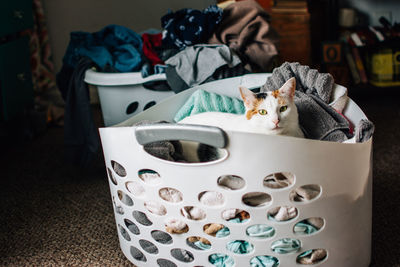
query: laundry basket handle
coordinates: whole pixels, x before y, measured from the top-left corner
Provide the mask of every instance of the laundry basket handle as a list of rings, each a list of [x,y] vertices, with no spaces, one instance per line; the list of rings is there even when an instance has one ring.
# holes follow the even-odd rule
[[[135,135],[137,140],[139,144],[143,145],[158,141],[173,140],[180,140],[193,141],[209,145],[214,147],[221,148],[227,147],[228,139],[226,133],[221,129],[217,127],[211,126],[196,125],[186,124],[172,124],[160,123],[156,124],[136,126],[135,131]]]

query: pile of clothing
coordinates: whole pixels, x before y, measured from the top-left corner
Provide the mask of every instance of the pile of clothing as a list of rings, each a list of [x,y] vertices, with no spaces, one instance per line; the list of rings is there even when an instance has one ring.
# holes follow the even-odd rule
[[[67,158],[83,166],[88,165],[100,146],[97,130],[92,117],[88,88],[84,81],[84,76],[87,69],[94,68],[102,72],[141,72],[143,77],[160,73],[165,73],[168,81],[162,85],[163,89],[172,90],[176,93],[196,85],[218,79],[242,75],[248,72],[267,72],[271,71],[276,61],[277,52],[278,36],[269,23],[270,17],[260,5],[254,0],[234,2],[223,9],[215,5],[210,6],[201,11],[188,8],[182,9],[175,12],[170,11],[161,18],[162,31],[149,30],[139,34],[126,27],[117,25],[110,25],[97,32],[89,33],[80,31],[71,33],[70,41],[63,59],[63,65],[61,70],[57,75],[57,85],[66,104],[64,127]]]

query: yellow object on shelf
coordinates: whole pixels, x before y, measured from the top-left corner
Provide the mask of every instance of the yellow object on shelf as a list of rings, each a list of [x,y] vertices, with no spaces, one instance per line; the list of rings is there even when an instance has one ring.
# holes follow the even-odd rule
[[[383,87],[396,86],[400,86],[400,51],[395,51],[391,48],[384,48],[377,50],[377,52],[370,54],[369,59],[369,69],[370,83],[376,86]]]

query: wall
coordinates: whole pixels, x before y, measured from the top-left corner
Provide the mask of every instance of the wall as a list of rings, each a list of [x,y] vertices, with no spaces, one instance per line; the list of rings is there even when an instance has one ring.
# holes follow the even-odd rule
[[[211,4],[215,4],[216,0],[146,0],[142,1],[134,0],[43,0],[43,4],[47,21],[50,42],[53,50],[53,58],[57,73],[60,69],[62,64],[62,59],[69,41],[69,35],[71,31],[79,31],[94,32],[99,30],[105,26],[111,24],[116,24],[125,26],[137,32],[152,28],[161,29],[161,25],[160,18],[167,13],[168,9],[175,11],[184,8],[203,9]]]

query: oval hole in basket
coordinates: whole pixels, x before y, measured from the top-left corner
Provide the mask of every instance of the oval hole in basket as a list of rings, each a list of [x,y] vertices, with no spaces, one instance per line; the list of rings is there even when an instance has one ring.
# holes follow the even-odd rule
[[[296,252],[301,248],[301,244],[300,240],[292,238],[283,238],[273,242],[271,245],[271,250],[279,254],[287,254]]]
[[[140,211],[135,210],[135,211],[132,212],[133,217],[135,218],[137,222],[145,226],[149,226],[153,224],[148,218],[146,214]]]
[[[136,224],[134,223],[128,219],[124,219],[125,224],[129,231],[135,235],[139,235],[140,233],[140,231]]]
[[[234,240],[227,243],[226,248],[227,250],[232,252],[236,254],[246,254],[250,253],[254,250],[254,246],[249,242],[245,240]]]
[[[186,218],[192,220],[202,220],[202,219],[206,218],[206,213],[201,209],[197,207],[193,206],[186,206],[182,208],[181,209],[181,214]]]
[[[137,109],[139,105],[139,102],[136,101],[131,103],[127,106],[126,110],[126,114],[129,115],[135,112]]]
[[[189,227],[188,226],[183,220],[176,218],[172,217],[168,217],[164,222],[166,231],[171,234],[181,234],[185,233],[189,231]]]
[[[118,197],[122,203],[123,203],[128,206],[133,206],[134,204],[132,199],[126,194],[123,191],[119,190],[117,191]]]
[[[211,244],[209,240],[203,237],[197,236],[191,236],[186,239],[186,242],[188,246],[197,250],[207,250],[211,249]]]
[[[181,164],[204,163],[212,162],[220,160],[225,158],[229,155],[226,149],[222,149],[211,146],[193,141],[179,140],[166,140],[161,143],[159,142],[150,143],[144,146],[144,150],[149,154],[157,158]]]
[[[216,253],[209,255],[208,260],[212,265],[221,266],[221,262],[225,263],[224,264],[223,266],[234,266],[234,259],[230,256],[225,254],[219,253]]]
[[[130,241],[131,241],[130,235],[128,233],[124,227],[119,224],[118,223],[118,228],[121,234],[124,238],[125,240]]]
[[[166,188],[161,188],[159,191],[159,197],[168,202],[177,203],[182,201],[183,200],[183,196],[181,192],[175,188],[165,187]]]
[[[310,235],[316,233],[321,230],[325,223],[324,219],[319,217],[313,217],[311,218],[305,219],[295,224],[293,228],[293,232],[296,234],[303,235]]]
[[[144,187],[137,182],[135,181],[130,181],[125,183],[126,187],[129,192],[136,197],[141,197],[145,196],[145,191]]]
[[[161,204],[155,201],[148,201],[144,203],[144,205],[148,211],[154,214],[161,216],[163,216],[167,214],[167,211],[165,207]]]
[[[205,192],[201,192],[198,196],[198,200],[204,205],[209,206],[219,206],[224,204],[224,197],[222,193],[214,191],[203,191]]]
[[[161,183],[161,179],[160,174],[153,170],[149,169],[142,169],[138,171],[138,174],[139,178],[147,184],[151,185],[155,185]]]
[[[169,260],[165,259],[164,259],[160,258],[162,259],[157,259],[157,263],[159,266],[160,267],[179,267],[176,264]]]
[[[185,263],[192,262],[194,259],[194,257],[192,253],[191,252],[184,249],[178,248],[174,248],[176,249],[171,249],[171,255],[176,259],[182,262],[187,262]]]
[[[142,239],[138,241],[140,242],[139,243],[142,248],[142,249],[151,254],[158,254],[158,250],[157,246],[156,246],[151,242],[147,240],[143,239]]]
[[[141,261],[146,262],[147,260],[144,254],[137,248],[133,246],[130,247],[130,252],[133,258],[139,261]]]
[[[253,266],[261,266],[278,267],[279,265],[279,259],[275,257],[267,255],[260,255],[262,256],[257,256],[252,258],[250,261],[250,265]]]
[[[296,261],[298,264],[307,265],[313,265],[318,264],[325,260],[327,257],[328,252],[324,249],[311,249],[313,250],[308,250],[302,253],[297,256]]]
[[[230,233],[230,232],[229,228],[222,224],[214,223],[211,223],[204,225],[203,228],[204,233],[214,237],[220,238],[228,236]]]
[[[226,209],[228,210],[224,210],[221,215],[223,219],[229,222],[236,223],[243,223],[247,222],[250,218],[250,214],[247,211],[238,209]]]
[[[217,182],[219,186],[225,189],[232,190],[238,190],[244,188],[245,184],[246,184],[245,180],[241,177],[236,175],[223,175],[218,178]]]
[[[117,205],[115,200],[115,196],[113,194],[112,199],[115,210],[115,212],[121,215],[125,214],[124,213],[124,210],[122,206],[121,205]]]
[[[272,199],[270,195],[266,193],[262,192],[250,192],[245,194],[244,194],[242,198],[242,202],[247,205],[253,207],[261,207],[266,205],[272,201]]]
[[[288,206],[280,206],[272,208],[268,211],[267,216],[269,220],[277,222],[284,222],[292,220],[296,218],[298,214],[298,211],[296,207]]]
[[[117,181],[114,176],[110,168],[107,168],[107,170],[108,176],[111,181],[114,185],[117,185]]]
[[[273,189],[278,189],[285,188],[291,186],[295,181],[295,175],[289,172],[278,172],[266,176],[263,181],[263,185],[266,187]]]
[[[274,227],[266,225],[267,224],[257,224],[247,227],[246,232],[247,236],[259,239],[264,239],[273,237],[275,235],[275,231]]]
[[[125,169],[122,165],[117,162],[113,160],[111,160],[111,165],[116,174],[121,177],[125,177],[127,174]]]
[[[156,101],[151,101],[149,102],[144,106],[143,110],[145,110],[155,105],[156,105]]]
[[[308,202],[315,199],[320,196],[321,192],[321,186],[320,186],[316,184],[307,184],[309,185],[304,185],[292,190],[289,196],[290,200],[294,202]]]
[[[173,240],[171,236],[169,234],[159,230],[153,230],[151,233],[151,235],[155,241],[156,241],[162,244],[172,244]]]

